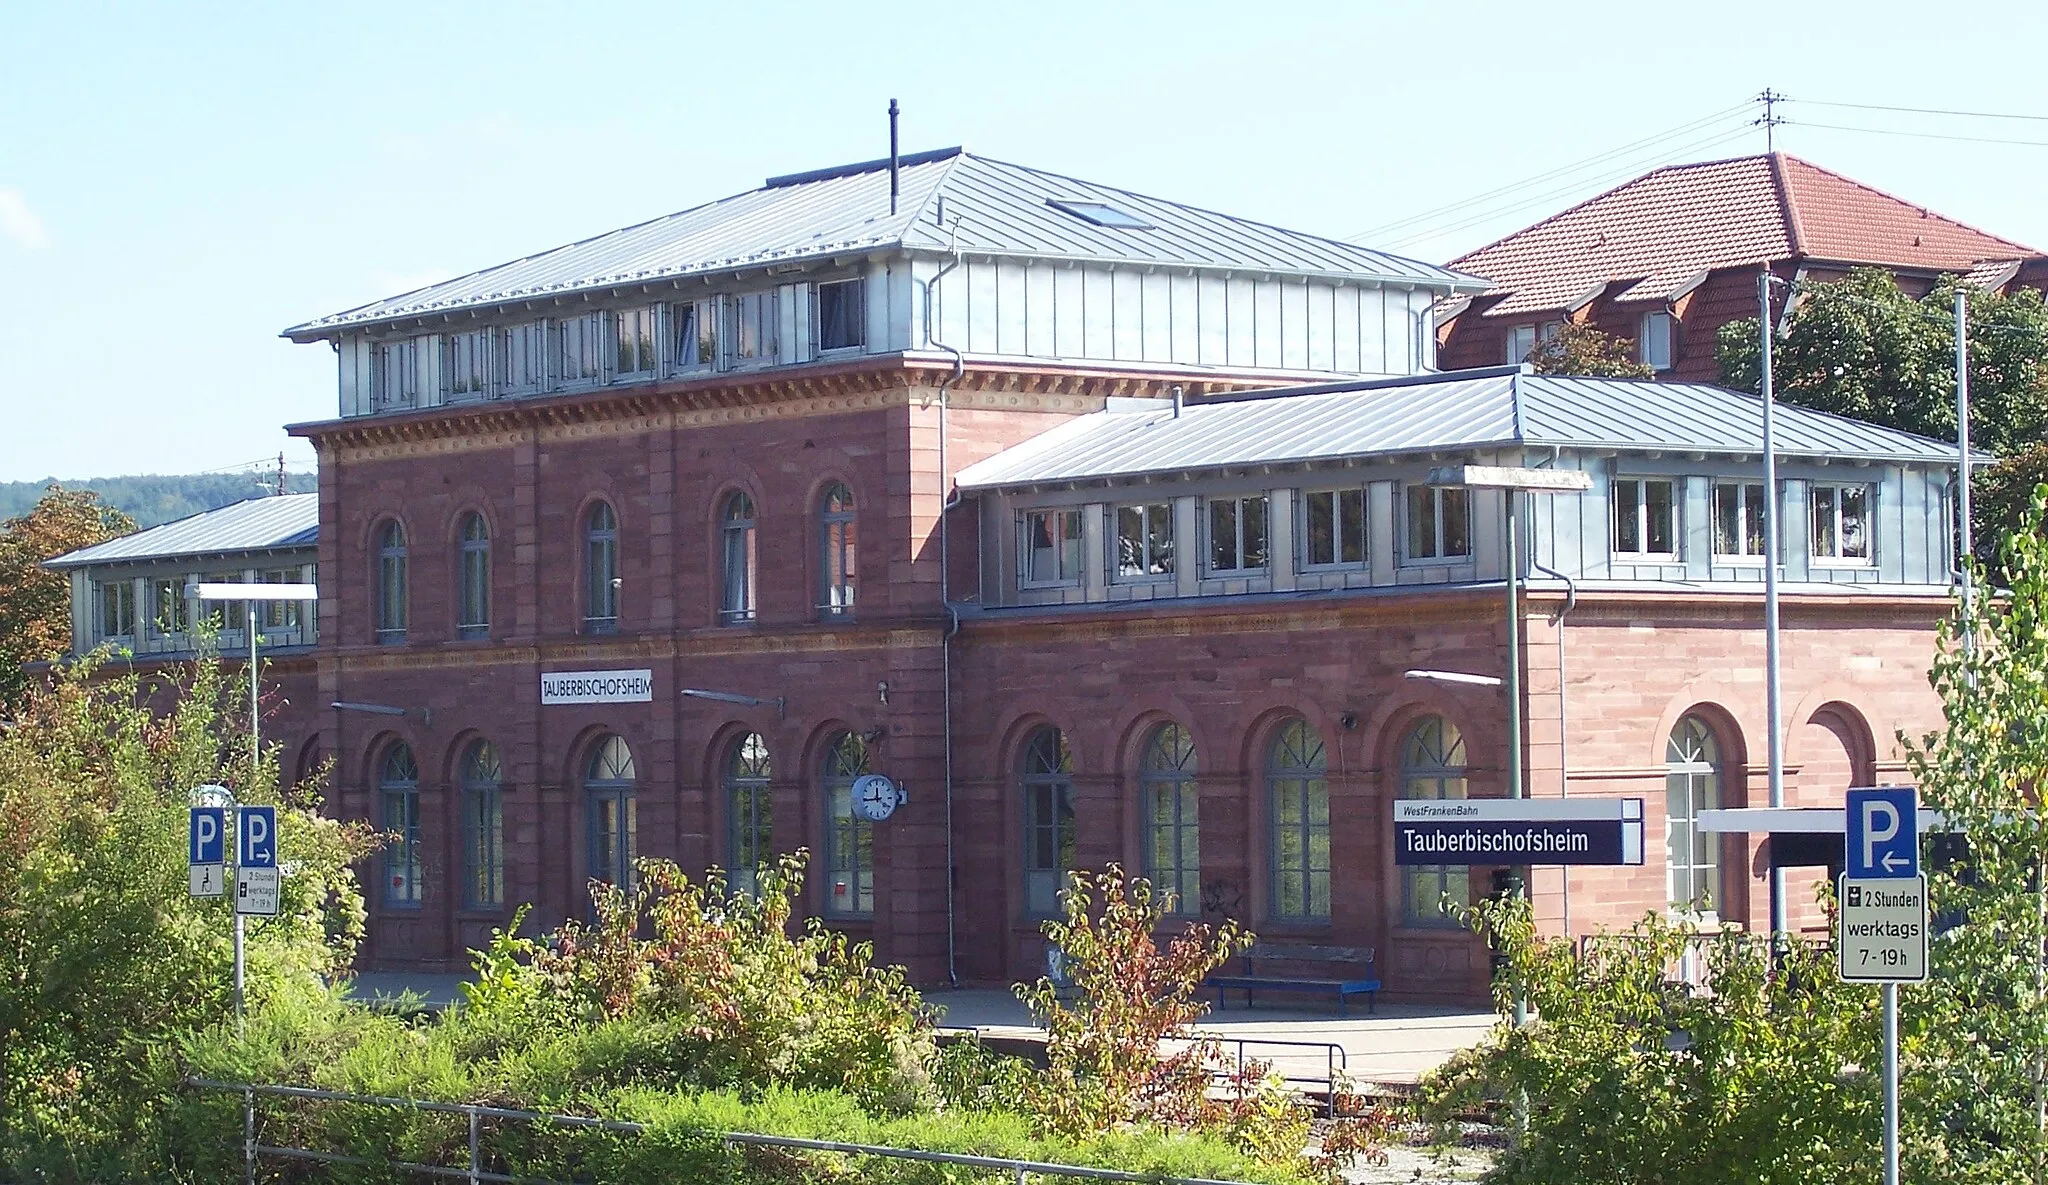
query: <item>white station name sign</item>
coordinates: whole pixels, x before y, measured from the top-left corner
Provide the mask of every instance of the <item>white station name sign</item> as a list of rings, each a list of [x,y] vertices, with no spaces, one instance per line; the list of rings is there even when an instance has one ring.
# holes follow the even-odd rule
[[[1470,864],[1639,865],[1643,863],[1643,803],[1641,799],[1586,798],[1582,799],[1398,799],[1393,805],[1396,865]]]
[[[653,696],[653,673],[651,669],[625,669],[621,670],[545,672],[540,675],[540,701],[544,705],[652,702]]]

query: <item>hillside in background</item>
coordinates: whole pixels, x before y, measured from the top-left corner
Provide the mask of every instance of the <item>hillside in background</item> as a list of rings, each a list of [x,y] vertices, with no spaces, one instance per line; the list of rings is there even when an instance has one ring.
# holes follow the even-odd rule
[[[76,480],[45,479],[37,481],[0,482],[0,521],[24,514],[42,498],[49,485],[56,481],[67,489],[91,490],[99,495],[103,503],[124,511],[143,529],[250,498],[277,492],[275,471],[220,474],[136,475]],[[313,492],[317,487],[317,473],[287,473],[286,492]]]

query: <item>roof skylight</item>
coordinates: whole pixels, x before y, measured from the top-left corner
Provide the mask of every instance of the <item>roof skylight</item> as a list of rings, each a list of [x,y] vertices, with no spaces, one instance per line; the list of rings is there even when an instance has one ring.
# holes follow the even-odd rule
[[[1119,229],[1157,229],[1154,224],[1117,207],[1102,202],[1064,199],[1048,199],[1047,204],[1097,226]]]

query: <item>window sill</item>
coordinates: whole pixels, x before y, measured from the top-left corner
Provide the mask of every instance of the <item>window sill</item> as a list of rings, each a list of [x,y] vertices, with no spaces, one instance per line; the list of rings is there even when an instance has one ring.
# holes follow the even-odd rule
[[[1399,561],[1399,567],[1407,569],[1445,568],[1473,564],[1473,557],[1467,554],[1438,557],[1406,558]]]
[[[1610,552],[1610,562],[1636,564],[1674,565],[1684,562],[1677,553],[1667,552],[1662,553],[1644,552],[1617,552]]]
[[[1172,573],[1119,576],[1110,581],[1113,587],[1147,587],[1170,586],[1175,582],[1175,575]]]
[[[1072,581],[1018,583],[1017,589],[1021,593],[1039,592],[1077,589],[1081,587],[1081,582],[1077,579]]]
[[[1715,554],[1710,561],[1713,566],[1762,569],[1765,565],[1765,559],[1760,556],[1746,556]]]
[[[1301,575],[1323,574],[1357,574],[1369,571],[1369,565],[1364,562],[1349,562],[1334,564],[1302,564],[1296,570]]]
[[[1810,566],[1814,568],[1838,570],[1869,570],[1876,567],[1875,560],[1867,558],[1843,558],[1814,556],[1809,559]]]

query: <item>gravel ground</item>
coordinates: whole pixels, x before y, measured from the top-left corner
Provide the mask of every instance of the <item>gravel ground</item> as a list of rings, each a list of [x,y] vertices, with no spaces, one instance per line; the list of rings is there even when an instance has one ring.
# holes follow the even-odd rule
[[[1347,1171],[1344,1177],[1354,1185],[1457,1185],[1479,1181],[1494,1163],[1494,1137],[1489,1131],[1476,1131],[1469,1134],[1456,1145],[1445,1148],[1432,1147],[1425,1131],[1417,1129],[1406,1133],[1406,1142],[1390,1144],[1387,1148],[1387,1162],[1382,1165],[1362,1165]]]

